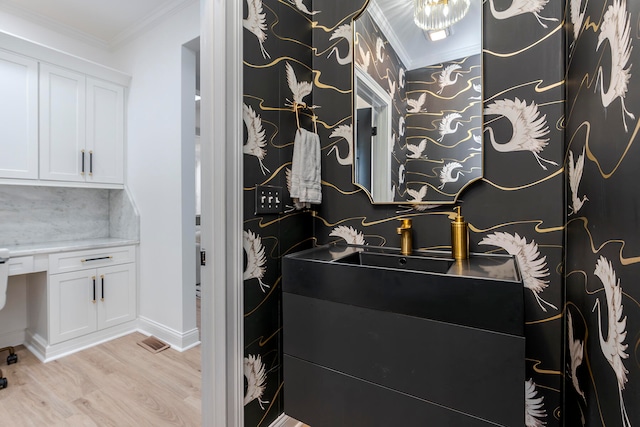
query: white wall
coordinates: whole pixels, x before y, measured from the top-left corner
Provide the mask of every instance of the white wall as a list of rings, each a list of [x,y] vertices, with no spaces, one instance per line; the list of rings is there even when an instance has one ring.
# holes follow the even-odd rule
[[[54,48],[73,55],[107,66],[111,66],[112,60],[112,55],[109,51],[94,44],[88,43],[84,40],[61,34],[53,30],[29,21],[18,16],[2,11],[0,11],[0,31],[6,32],[37,43]]]
[[[127,182],[140,214],[140,314],[143,328],[178,347],[187,347],[197,341],[195,314],[195,193],[194,184],[184,192],[182,187],[183,168],[193,164],[194,148],[192,139],[190,152],[191,162],[184,163],[182,153],[183,126],[195,134],[195,123],[191,120],[185,124],[182,117],[182,74],[183,44],[199,36],[199,3],[195,2],[169,19],[120,49],[116,53],[117,68],[132,75],[128,101],[128,128]],[[183,292],[183,282],[190,286]],[[192,168],[188,175],[193,180]]]

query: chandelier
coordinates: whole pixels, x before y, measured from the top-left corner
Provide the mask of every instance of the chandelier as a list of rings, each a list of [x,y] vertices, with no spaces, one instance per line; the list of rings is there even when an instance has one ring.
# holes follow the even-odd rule
[[[414,0],[414,20],[417,26],[426,31],[441,30],[451,26],[462,19],[468,12],[470,5],[470,0]]]

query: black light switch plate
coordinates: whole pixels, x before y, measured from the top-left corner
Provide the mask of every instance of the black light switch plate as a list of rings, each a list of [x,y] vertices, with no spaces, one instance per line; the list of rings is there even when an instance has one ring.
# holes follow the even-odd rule
[[[282,213],[282,187],[276,186],[257,186],[256,191],[255,214],[277,214]]]

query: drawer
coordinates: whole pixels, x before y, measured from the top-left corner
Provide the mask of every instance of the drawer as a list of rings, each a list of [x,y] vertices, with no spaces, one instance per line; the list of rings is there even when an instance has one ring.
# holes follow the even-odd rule
[[[10,258],[8,263],[9,269],[9,276],[16,275],[26,274],[30,273],[34,271],[34,256],[24,256],[20,257]]]
[[[100,249],[82,251],[58,253],[50,255],[49,260],[49,274],[54,274],[113,265],[135,262],[135,246],[126,246],[124,247],[115,247]]]

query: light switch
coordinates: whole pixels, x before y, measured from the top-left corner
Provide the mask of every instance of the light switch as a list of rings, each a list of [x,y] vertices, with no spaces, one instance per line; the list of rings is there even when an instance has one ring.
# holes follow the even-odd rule
[[[282,187],[276,186],[256,186],[256,199],[255,214],[277,214],[282,213]]]

